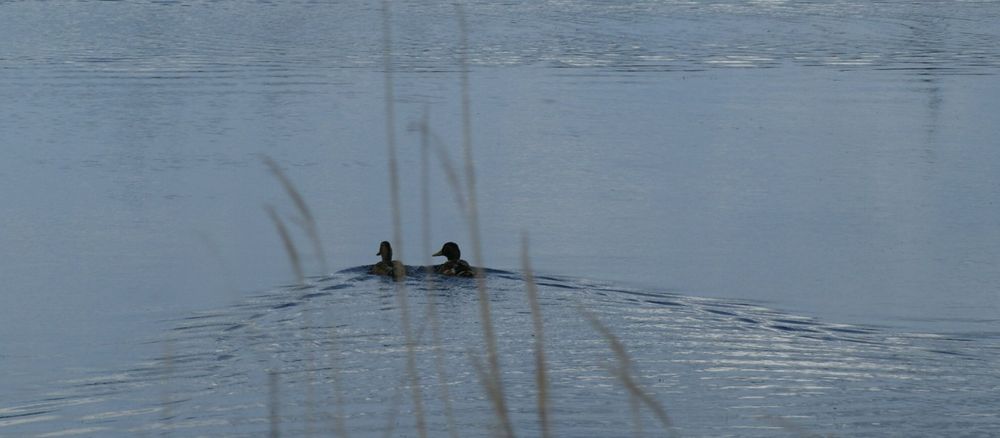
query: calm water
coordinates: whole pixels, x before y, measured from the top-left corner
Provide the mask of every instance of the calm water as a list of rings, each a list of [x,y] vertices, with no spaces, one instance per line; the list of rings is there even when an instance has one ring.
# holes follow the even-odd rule
[[[565,435],[618,431],[632,424],[626,399],[602,366],[608,348],[565,301],[577,301],[600,315],[633,351],[644,381],[664,401],[684,435],[773,435],[764,416],[789,416],[811,431],[855,435],[891,431],[994,431],[1000,424],[984,407],[996,405],[1000,271],[1000,132],[995,115],[1000,111],[1000,3],[993,1],[900,2],[628,2],[467,3],[476,166],[486,266],[517,271],[521,230],[531,232],[533,264],[557,285],[542,288],[555,346],[557,421]],[[67,432],[131,435],[188,427],[182,434],[225,434],[242,417],[251,436],[267,431],[266,368],[277,369],[290,399],[289,433],[314,427],[303,392],[314,382],[330,382],[316,357],[342,354],[348,427],[380,433],[395,386],[380,384],[401,374],[399,315],[387,285],[342,274],[317,282],[311,292],[273,289],[293,277],[283,248],[261,205],[273,204],[290,220],[294,208],[259,160],[262,153],[280,162],[314,209],[330,263],[323,267],[298,232],[309,274],[322,274],[374,262],[378,242],[391,236],[386,168],[380,11],[376,2],[19,2],[0,2],[0,197],[3,201],[0,264],[5,303],[0,309],[0,436]],[[459,55],[453,6],[394,3],[396,94],[403,188],[404,242],[394,242],[403,260],[418,264],[435,249],[420,246],[420,142],[411,126],[427,112],[439,148],[460,163]],[[457,396],[466,398],[471,432],[487,434],[492,421],[464,352],[480,342],[472,292],[458,284],[438,301],[454,317],[444,333]],[[525,302],[518,276],[490,277],[513,389],[530,387],[532,367]],[[453,239],[469,249],[467,228],[436,157],[431,182],[434,244]],[[533,429],[533,393],[511,389],[523,432]],[[429,294],[414,282],[411,300],[425,305]],[[400,430],[413,430],[409,414],[400,417]],[[325,383],[313,396],[332,397]]]

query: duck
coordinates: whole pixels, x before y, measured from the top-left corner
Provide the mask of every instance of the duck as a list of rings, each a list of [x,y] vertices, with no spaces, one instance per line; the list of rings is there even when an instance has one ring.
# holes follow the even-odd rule
[[[447,261],[440,265],[434,266],[434,272],[438,274],[446,276],[469,277],[475,277],[475,270],[465,261],[461,259],[461,252],[459,246],[453,242],[446,242],[439,251],[431,256],[443,256],[447,258]]]
[[[381,256],[381,261],[371,267],[370,273],[375,275],[388,276],[392,277],[398,280],[406,276],[405,267],[399,260],[392,260],[392,247],[388,241],[382,241],[379,247],[379,251],[376,255]]]

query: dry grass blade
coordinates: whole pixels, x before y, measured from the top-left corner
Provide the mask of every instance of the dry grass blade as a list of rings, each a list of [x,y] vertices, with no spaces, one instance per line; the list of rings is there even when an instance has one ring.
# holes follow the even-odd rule
[[[438,386],[450,437],[458,438],[448,385],[440,329],[440,325],[436,305],[436,285],[433,278],[430,274],[432,271],[430,230],[431,220],[430,189],[430,165],[429,150],[430,146],[429,115],[426,107],[419,126],[421,149],[421,202],[422,228],[422,250],[427,274],[426,278],[427,288],[427,318],[430,322],[436,374],[437,373]]]
[[[422,247],[424,266],[431,267],[431,260],[429,255],[431,250],[431,216],[430,193],[430,162],[429,155],[430,143],[429,120],[429,112],[427,108],[424,108],[422,118],[418,125],[418,131],[420,136],[421,154],[421,182],[420,186],[421,190],[421,225]]]
[[[678,436],[672,426],[672,422],[663,406],[654,398],[647,393],[632,377],[634,372],[631,358],[624,346],[614,334],[590,312],[580,307],[579,311],[588,321],[594,329],[604,336],[619,362],[619,366],[612,369],[612,373],[617,377],[629,393],[648,407],[672,436]]]
[[[385,100],[387,147],[390,182],[390,193],[393,222],[393,242],[401,255],[403,250],[398,167],[396,153],[394,92],[392,53],[391,48],[392,42],[390,1],[382,0],[382,22]],[[410,381],[411,392],[413,399],[418,435],[422,438],[427,438],[427,431],[423,409],[423,403],[415,357],[415,351],[411,326],[407,294],[404,281],[397,281],[395,285],[396,294],[400,309],[402,327],[406,341],[407,356],[406,366]],[[403,280],[397,274],[396,280]]]
[[[475,371],[477,378],[483,387],[487,392],[488,397],[492,400],[503,395],[498,393],[499,388],[495,387],[495,380],[490,377],[487,370],[484,367],[479,357],[474,352],[470,351],[468,353],[470,363]],[[500,425],[505,427],[505,433],[512,437],[512,433],[506,431],[506,427],[502,424]],[[498,416],[498,420],[503,421],[503,419]]]
[[[401,220],[398,167],[396,157],[394,89],[393,69],[391,47],[392,42],[390,4],[389,0],[382,0],[383,61],[384,65],[384,89],[387,151],[390,182],[390,194],[393,222],[393,243],[401,254],[402,252]]]
[[[299,254],[286,227],[273,206],[269,205],[265,205],[265,209],[269,215],[277,230],[281,238],[288,257],[292,265],[293,270],[296,276],[297,283],[301,285],[305,283],[305,278]]]
[[[462,132],[468,205],[469,226],[473,249],[473,259],[476,272],[477,294],[487,353],[487,361],[493,389],[491,399],[506,436],[510,437],[514,436],[503,391],[502,376],[500,368],[498,352],[484,275],[482,270],[483,262],[477,203],[474,164],[472,153],[471,122],[471,115],[469,89],[468,54],[468,34],[465,13],[461,4],[455,4],[459,28],[460,50],[460,83],[462,107]]]
[[[531,310],[535,336],[535,353],[536,383],[538,391],[538,412],[544,438],[551,436],[550,431],[548,412],[548,386],[545,355],[543,323],[536,284],[530,262],[528,247],[528,237],[525,232],[522,236],[522,266],[524,273],[526,292]]]
[[[325,275],[328,267],[326,256],[323,248],[316,221],[303,197],[280,167],[274,160],[267,156],[262,156],[261,159],[271,172],[279,181],[301,216],[301,224],[309,237],[313,245],[322,268],[322,273]]]
[[[629,395],[629,406],[633,419],[633,430],[635,438],[644,436],[644,432],[642,423],[641,406],[640,400],[630,392]],[[616,373],[612,369],[612,374]]]
[[[450,437],[453,438],[458,438],[457,429],[448,386],[448,382],[440,330],[440,323],[436,308],[435,291],[432,277],[428,276],[428,308],[427,312],[430,323],[432,336],[433,348],[435,356],[435,369],[438,381],[438,386]]]
[[[425,111],[424,120],[410,125],[412,130],[416,130],[420,135],[423,152],[425,157],[431,149],[433,149],[445,175],[447,182],[455,197],[456,204],[463,213],[468,215],[466,204],[464,191],[458,171],[448,152],[448,147],[445,141],[431,129]],[[428,170],[429,164],[424,167],[425,175]]]
[[[468,214],[464,193],[456,167],[447,152],[444,142],[427,127],[425,127],[427,136],[433,141],[434,148],[445,175],[447,181],[455,196],[456,203],[461,211]]]
[[[427,437],[427,430],[424,416],[422,395],[419,374],[416,367],[415,349],[414,344],[415,344],[411,326],[409,304],[408,305],[407,293],[401,282],[396,282],[396,294],[399,304],[407,352],[406,357],[406,367],[414,405],[418,435],[422,438]]]

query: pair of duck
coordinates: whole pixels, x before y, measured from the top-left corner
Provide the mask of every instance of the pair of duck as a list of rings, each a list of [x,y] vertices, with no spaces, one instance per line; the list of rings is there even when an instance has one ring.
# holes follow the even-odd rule
[[[446,242],[439,251],[431,256],[444,256],[447,260],[442,264],[433,267],[433,271],[440,275],[462,277],[475,277],[475,272],[471,266],[465,261],[461,259],[461,252],[457,244],[453,242]],[[370,274],[389,276],[398,279],[405,277],[405,266],[398,260],[392,260],[392,249],[389,241],[382,241],[377,255],[381,256],[382,260],[370,268]]]

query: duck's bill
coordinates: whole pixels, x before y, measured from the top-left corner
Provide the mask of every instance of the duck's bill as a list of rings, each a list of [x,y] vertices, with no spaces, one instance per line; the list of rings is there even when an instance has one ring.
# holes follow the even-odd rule
[[[439,251],[433,254],[431,255],[434,256],[443,256],[442,251]]]

